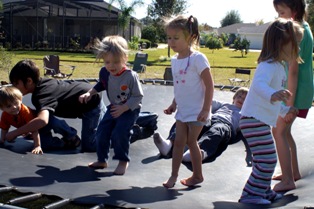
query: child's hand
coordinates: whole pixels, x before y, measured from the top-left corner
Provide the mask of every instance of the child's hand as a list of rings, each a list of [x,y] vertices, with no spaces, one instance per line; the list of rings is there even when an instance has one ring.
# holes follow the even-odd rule
[[[175,104],[171,104],[168,108],[164,110],[164,113],[170,115],[174,112],[176,111],[176,105]]]
[[[123,104],[125,105],[112,105],[110,109],[110,114],[111,114],[113,118],[117,118],[122,114],[129,109],[127,105]]]
[[[82,94],[79,98],[79,102],[82,103],[87,103],[91,98],[91,96],[89,92],[88,92],[84,94]]]
[[[287,101],[287,100],[291,95],[292,97],[292,93],[289,90],[283,89],[285,90],[280,90],[276,92],[271,95],[271,102],[281,101],[285,101],[283,102]]]
[[[290,123],[294,121],[293,120],[297,117],[296,116],[298,113],[298,109],[294,107],[290,107],[289,111],[288,112],[284,118],[284,120],[286,123]]]
[[[203,110],[199,113],[199,114],[197,118],[197,121],[206,122],[209,114],[209,111]]]
[[[43,152],[40,146],[36,146],[38,147],[34,147],[33,151],[32,149],[32,154],[43,154]]]

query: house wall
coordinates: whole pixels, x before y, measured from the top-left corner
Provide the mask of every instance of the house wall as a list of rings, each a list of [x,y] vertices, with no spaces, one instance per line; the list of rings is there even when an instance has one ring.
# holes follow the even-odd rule
[[[240,34],[240,35],[242,39],[245,38],[249,41],[250,41],[250,49],[252,49],[261,50],[262,48],[263,38],[263,34]]]

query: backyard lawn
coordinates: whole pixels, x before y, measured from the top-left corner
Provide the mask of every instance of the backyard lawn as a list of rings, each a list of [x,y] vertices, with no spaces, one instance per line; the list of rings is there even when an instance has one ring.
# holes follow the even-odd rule
[[[235,68],[248,68],[253,70],[251,77],[253,76],[257,58],[258,58],[259,52],[251,51],[242,58],[240,51],[234,51],[226,48],[224,49],[212,51],[207,48],[200,48],[200,51],[206,55],[211,65],[212,74],[215,82],[215,84],[229,84],[228,78],[233,77],[234,75]],[[50,54],[56,54],[60,56],[60,64],[67,65],[74,65],[77,66],[71,79],[82,78],[97,78],[99,70],[102,65],[100,61],[96,62],[95,56],[92,52],[86,53],[53,52],[49,51],[10,51],[13,55],[12,66],[20,60],[25,59],[30,59],[34,60],[43,72],[43,56]],[[168,49],[164,47],[162,48],[144,49],[143,52],[148,53],[147,72],[140,74],[140,78],[153,79],[163,79],[163,76],[165,68],[170,65],[170,60],[167,55],[168,53]],[[0,71],[1,80],[8,81],[8,71]],[[130,51],[129,56],[129,63],[133,63],[136,51]],[[171,50],[170,57],[174,54]]]

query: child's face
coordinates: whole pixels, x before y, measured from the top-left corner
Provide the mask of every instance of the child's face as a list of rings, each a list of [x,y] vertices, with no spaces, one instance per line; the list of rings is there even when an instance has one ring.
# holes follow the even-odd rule
[[[189,43],[183,31],[184,30],[169,28],[167,30],[167,38],[168,46],[175,52],[179,53],[179,54],[183,52],[183,53],[187,50],[189,49]]]
[[[33,93],[32,92],[30,89],[30,78],[29,80],[28,78],[29,82],[28,81],[26,85],[23,85],[25,84],[21,81],[23,80],[19,80],[15,83],[13,83],[13,86],[20,90],[23,95],[25,95],[29,93]]]
[[[123,59],[115,57],[112,53],[109,53],[103,57],[104,63],[107,70],[113,75],[117,75],[122,69],[126,67],[126,59],[128,58]]]
[[[239,93],[233,100],[233,104],[240,109],[241,109],[245,99],[247,95],[246,93]]]
[[[294,18],[294,15],[292,11],[289,7],[284,4],[280,4],[276,6],[275,9],[278,14],[279,17],[288,19],[293,18]]]
[[[2,111],[3,111],[11,115],[16,115],[20,112],[21,108],[21,103],[23,103],[19,100],[15,101],[13,103],[9,103],[9,104],[3,107],[2,106]]]

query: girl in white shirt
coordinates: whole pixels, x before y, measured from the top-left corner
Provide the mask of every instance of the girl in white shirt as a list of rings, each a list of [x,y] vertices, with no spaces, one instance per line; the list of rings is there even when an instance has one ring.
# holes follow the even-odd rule
[[[193,169],[193,173],[191,177],[181,179],[180,183],[186,186],[193,186],[203,182],[202,167],[202,159],[200,149],[197,142],[197,138],[202,128],[210,119],[211,105],[213,94],[214,85],[210,70],[210,65],[205,55],[192,49],[192,45],[197,46],[199,43],[200,35],[198,29],[198,22],[196,18],[192,16],[188,17],[178,16],[166,24],[166,31],[168,38],[168,44],[173,51],[177,53],[171,60],[172,69],[172,73],[174,81],[174,98],[172,103],[168,108],[164,110],[165,114],[171,114],[176,111],[175,120],[176,118],[176,138],[174,144],[172,156],[172,170],[170,178],[162,185],[167,188],[172,188],[177,180],[179,169],[181,163],[185,145],[189,147]]]
[[[243,203],[264,204],[271,204],[271,202],[282,197],[271,189],[271,180],[277,161],[276,151],[273,138],[271,132],[271,126],[275,127],[278,116],[281,115],[287,122],[295,117],[297,110],[293,107],[288,107],[283,105],[282,101],[286,101],[291,95],[290,91],[283,89],[287,79],[284,66],[283,61],[295,60],[299,60],[298,55],[298,42],[300,42],[303,36],[303,31],[298,23],[289,20],[277,19],[270,25],[264,35],[263,45],[261,53],[258,59],[258,64],[253,81],[241,111],[240,128],[250,147],[253,157],[253,164],[251,174],[244,188],[239,202]]]

